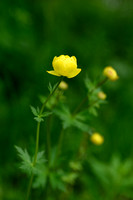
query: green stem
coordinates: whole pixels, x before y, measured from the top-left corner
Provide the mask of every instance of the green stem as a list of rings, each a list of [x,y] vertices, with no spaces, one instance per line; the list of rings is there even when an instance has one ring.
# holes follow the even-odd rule
[[[47,123],[47,135],[46,133],[47,137],[46,139],[47,139],[46,147],[47,145],[47,150],[48,164],[49,164],[50,157],[51,151],[51,137],[50,130],[52,122],[53,116],[54,115],[50,115],[48,118]],[[60,93],[57,94],[59,95],[57,95],[55,104],[51,107],[51,110],[52,108],[53,110],[56,105],[59,99],[60,95]]]
[[[73,114],[74,115],[77,113],[86,102],[88,99],[88,94],[81,102],[74,111]],[[96,89],[105,83],[108,79],[107,76],[106,78],[97,84],[89,93],[89,95],[93,93],[95,89]]]
[[[102,81],[98,83],[94,89],[98,88],[99,87],[105,83],[108,79],[107,76],[106,78],[102,80]]]
[[[60,153],[62,145],[62,143],[64,135],[64,129],[62,128],[59,138],[57,149],[56,157],[55,161],[57,159]]]
[[[33,162],[33,167],[34,167],[36,163],[38,150],[39,144],[39,138],[40,126],[40,122],[38,122],[37,125],[36,139],[36,143],[35,154]],[[31,189],[34,176],[33,172],[30,178],[28,187],[27,192],[26,200],[30,199],[29,198]]]
[[[38,151],[39,145],[39,140],[40,126],[40,122],[38,122],[37,125],[36,137],[36,141],[35,154],[33,164],[33,168],[36,164]],[[42,114],[45,107],[47,103],[58,87],[63,78],[61,77],[60,81],[59,81],[54,89],[49,95],[45,101],[42,106],[39,114],[41,115]],[[30,199],[29,198],[31,189],[34,176],[33,172],[32,174],[29,182],[27,193],[26,200]]]
[[[85,103],[88,99],[88,95],[87,95],[76,108],[73,113],[72,115],[75,115]]]
[[[88,107],[87,105],[84,109],[83,108],[81,112],[89,108],[90,108],[98,102],[100,100],[97,100],[95,101],[90,104],[88,104]]]
[[[37,127],[36,140],[36,146],[34,159],[33,164],[34,167],[35,165],[37,160],[37,156],[39,145],[39,138],[40,126],[40,122],[37,123]]]
[[[51,97],[54,93],[58,87],[60,83],[63,79],[63,77],[61,77],[60,81],[59,81],[54,89],[49,95],[43,104],[41,109],[40,114],[41,115],[44,109],[44,108]]]
[[[51,142],[50,131],[50,127],[52,119],[52,115],[51,114],[48,118],[47,123],[47,135],[46,133],[47,139],[46,137],[47,141],[47,149],[48,163],[49,163],[50,158],[51,146]]]
[[[31,188],[34,175],[32,172],[32,175],[31,175],[28,187],[26,199],[27,200],[29,199]]]

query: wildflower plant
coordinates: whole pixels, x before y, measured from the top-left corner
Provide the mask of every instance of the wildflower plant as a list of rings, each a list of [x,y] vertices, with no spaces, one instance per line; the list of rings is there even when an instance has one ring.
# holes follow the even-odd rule
[[[96,127],[91,127],[89,118],[90,119],[91,115],[97,116],[100,105],[106,102],[106,94],[102,91],[101,87],[108,80],[114,81],[118,79],[117,72],[111,67],[106,67],[103,72],[104,75],[101,80],[97,80],[93,82],[86,76],[84,83],[87,90],[86,95],[76,108],[72,112],[69,106],[65,102],[65,97],[64,92],[69,88],[67,83],[63,80],[65,76],[66,78],[72,78],[78,75],[82,71],[77,66],[77,60],[75,56],[70,57],[66,55],[62,55],[54,58],[52,63],[54,70],[52,71],[46,71],[52,75],[59,76],[59,81],[53,86],[49,83],[48,90],[49,88],[49,93],[48,97],[44,96],[40,96],[40,100],[42,103],[42,107],[36,107],[30,106],[34,119],[37,123],[36,136],[36,143],[34,156],[29,155],[28,151],[16,146],[15,147],[19,156],[21,160],[21,164],[20,166],[21,170],[29,176],[29,183],[27,187],[27,191],[26,195],[25,200],[29,200],[31,195],[32,187],[37,188],[43,188],[45,192],[47,191],[48,195],[53,194],[48,191],[60,190],[62,195],[69,195],[69,189],[72,188],[76,181],[80,176],[82,172],[83,168],[83,163],[86,158],[87,149],[89,140],[95,145],[100,145],[104,142],[104,138],[101,134],[97,132]],[[66,147],[62,146],[65,133],[73,127],[79,130],[83,136],[83,140],[76,151],[74,155],[66,160],[67,165],[63,166],[63,162],[64,156],[61,149]],[[51,132],[52,122],[53,117],[57,117],[62,123],[60,128],[60,132],[57,144],[53,147],[51,144]],[[45,121],[47,122],[46,141],[46,149],[43,151],[39,151],[39,144],[40,130],[41,124]]]

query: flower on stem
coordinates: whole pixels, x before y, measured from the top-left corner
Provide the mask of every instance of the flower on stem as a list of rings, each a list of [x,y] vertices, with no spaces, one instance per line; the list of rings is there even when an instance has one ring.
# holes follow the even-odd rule
[[[59,88],[62,90],[67,90],[68,89],[68,85],[65,81],[61,81],[60,85],[59,83]]]
[[[99,99],[104,100],[108,97],[107,96],[103,91],[99,91],[101,92],[97,92],[99,93],[97,94]]]
[[[103,144],[104,140],[103,135],[102,137],[99,133],[95,132],[96,133],[93,133],[90,139],[92,143],[97,144],[95,145],[99,145]]]
[[[68,57],[70,56],[67,55],[61,55],[58,57],[55,56],[52,63],[54,70],[52,71],[46,71],[50,74],[57,76],[66,76],[68,78],[72,78],[79,74],[81,70],[82,69],[77,68],[77,60],[75,56]]]
[[[111,79],[109,80],[114,81],[118,79],[119,78],[115,69],[110,66],[108,66],[104,68],[103,74],[107,77],[109,78],[107,79]]]

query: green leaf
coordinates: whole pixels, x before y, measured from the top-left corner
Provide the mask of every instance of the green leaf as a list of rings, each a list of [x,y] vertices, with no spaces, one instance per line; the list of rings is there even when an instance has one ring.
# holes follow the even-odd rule
[[[32,113],[36,116],[38,116],[39,112],[37,107],[37,110],[35,107],[31,106],[30,106]]]
[[[82,167],[81,162],[75,161],[71,161],[69,164],[70,168],[75,171],[81,171],[82,169]]]
[[[95,107],[90,107],[89,109],[89,113],[97,117],[98,115],[98,113]]]
[[[54,190],[57,189],[58,189],[64,192],[66,191],[66,189],[65,185],[62,180],[62,175],[63,177],[64,173],[62,170],[59,170],[55,172],[51,172],[49,175],[49,179],[51,186]]]
[[[96,85],[96,83],[91,81],[88,77],[86,77],[84,83],[85,81],[85,85],[89,92],[90,92],[95,89]]]
[[[39,164],[43,164],[46,160],[44,158],[44,151],[40,151],[42,152],[38,152],[37,156],[37,160],[36,163]]]
[[[45,117],[51,114],[49,113],[51,112],[44,112],[44,113],[40,115],[40,110],[38,106],[37,109],[35,107],[31,106],[30,105],[31,110],[35,117],[34,118],[37,122],[41,122],[44,121],[43,117]]]
[[[69,108],[66,107],[66,106],[62,106],[64,107],[54,110],[55,114],[62,120],[63,128],[65,129],[72,126],[76,127],[83,131],[88,132],[89,130],[89,126],[87,122],[86,124],[86,117],[82,115],[84,114],[79,113],[79,114],[73,116],[70,112]]]
[[[57,109],[54,110],[54,113],[62,120],[63,128],[65,129],[71,126],[73,122],[73,120],[71,114],[69,110],[66,106],[62,106],[61,108]]]
[[[29,175],[31,175],[33,172],[36,176],[39,172],[40,174],[40,170],[45,162],[44,155],[44,151],[40,152],[38,152],[37,156],[37,160],[35,166],[33,166],[33,162],[29,154],[26,149],[24,150],[21,148],[17,146],[15,146],[16,149],[18,153],[18,155],[21,159],[21,163],[20,168],[21,170]]]
[[[45,120],[39,116],[33,118],[38,122],[41,122]]]
[[[111,188],[117,192],[117,194],[121,194],[126,191],[130,192],[132,191],[133,183],[133,171],[132,173],[133,164],[131,159],[128,159],[124,161],[120,159],[121,158],[117,155],[113,155],[109,163],[104,163],[92,157],[89,158],[89,163],[94,173],[97,177],[103,186],[107,191],[107,193],[110,192],[110,188]]]
[[[38,152],[37,157],[36,163],[34,167],[34,174],[36,174],[38,176],[39,173],[40,175],[42,168],[44,168],[44,164],[46,161],[44,155],[44,151],[40,151],[42,152]]]
[[[57,83],[53,86],[53,90],[55,90],[56,86],[57,88],[58,83]]]
[[[57,83],[52,87],[51,83],[49,82],[48,88],[51,94],[57,86],[58,83]]]
[[[88,122],[86,122],[86,118],[87,119],[85,115],[85,113],[78,113],[78,114],[74,116],[73,122],[73,126],[74,126],[80,129],[81,131],[88,132],[90,128],[88,124]]]
[[[24,151],[21,147],[15,146],[16,149],[20,158],[23,160],[25,160],[29,162],[31,162],[31,159],[26,149]]]
[[[52,169],[54,167],[55,163],[55,161],[57,153],[57,146],[53,146],[55,147],[52,147],[51,152],[51,154],[49,162],[49,165]]]
[[[64,182],[72,185],[74,184],[78,176],[78,173],[74,172],[72,172],[68,174],[63,176],[62,179]]]
[[[75,118],[73,121],[73,126],[74,126],[80,129],[81,131],[88,132],[90,128],[89,125],[83,122],[78,120]]]
[[[52,86],[50,82],[49,81],[48,89],[50,92],[51,94],[52,92]]]
[[[52,112],[45,112],[41,114],[41,117],[46,117],[52,114]]]
[[[21,148],[17,146],[15,146],[16,149],[18,153],[18,155],[21,159],[21,166],[20,167],[22,171],[30,175],[33,171],[33,165],[31,161],[31,158],[26,149],[24,150]]]
[[[38,106],[37,109],[32,106],[30,106],[31,108],[32,113],[36,116],[34,118],[37,122],[41,122],[44,121],[43,117],[46,117],[50,115],[51,114],[53,113],[51,112],[45,112],[40,115],[40,110]]]
[[[48,169],[46,167],[42,167],[37,174],[33,183],[33,188],[41,188],[39,187],[45,188],[47,181],[48,173]]]

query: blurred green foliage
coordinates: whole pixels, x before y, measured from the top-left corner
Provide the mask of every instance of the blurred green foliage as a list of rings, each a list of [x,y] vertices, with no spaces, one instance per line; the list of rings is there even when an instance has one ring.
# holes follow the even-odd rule
[[[118,163],[118,169],[123,164],[122,160],[133,162],[133,136],[132,132],[133,128],[132,118],[133,106],[133,83],[132,79],[133,72],[132,68],[133,64],[133,0],[95,0],[91,1],[87,0],[69,0],[65,1],[61,0],[35,0],[31,1],[21,0],[7,0],[5,1],[0,1],[0,150],[0,199],[5,200],[19,200],[24,199],[25,184],[27,177],[21,176],[17,169],[17,158],[14,145],[17,144],[23,147],[27,147],[30,152],[34,154],[34,142],[36,125],[33,119],[30,110],[29,105],[38,105],[40,95],[47,95],[48,91],[47,87],[49,82],[55,83],[58,78],[48,75],[45,70],[51,70],[51,63],[54,56],[63,54],[74,55],[78,58],[78,65],[82,68],[82,72],[77,78],[66,80],[69,84],[69,89],[66,93],[68,97],[67,102],[71,105],[71,109],[75,107],[75,103],[72,99],[77,99],[77,103],[81,101],[79,93],[84,96],[85,91],[83,88],[83,77],[87,74],[89,78],[96,79],[106,65],[112,65],[118,72],[120,79],[114,83],[107,83],[104,88],[109,100],[109,104],[105,105],[100,113],[98,118],[93,117],[92,124],[105,136],[105,144],[101,147],[96,147],[90,144],[90,152],[96,158],[90,162],[100,159],[101,164],[96,161],[96,167],[101,169],[103,174],[102,179],[97,176],[97,169],[92,166],[94,172],[90,169],[85,168],[83,178],[86,183],[86,186],[83,191],[82,185],[77,183],[74,189],[80,192],[79,196],[70,195],[69,199],[74,199],[95,200],[105,199],[107,191],[104,187],[104,182],[103,178],[108,179],[108,176],[112,176],[109,171],[112,167],[113,163],[108,164],[108,169],[104,170],[106,163],[109,163],[112,156],[117,153],[121,156],[115,161],[111,161]],[[81,136],[75,131],[66,135],[67,139],[70,139],[68,146],[70,157],[74,147],[77,148],[78,143],[74,143],[76,136],[76,141],[80,141]],[[128,171],[118,170],[115,168],[113,172],[122,179],[124,173],[129,174],[127,180],[131,175],[133,170],[125,168]],[[57,119],[57,133],[52,128],[53,144],[57,141],[60,122]],[[118,196],[117,199],[133,199],[133,194],[123,190],[123,196]],[[45,142],[44,134],[41,134],[40,146]],[[35,198],[43,191],[33,191]],[[117,192],[117,196],[122,185],[119,185]],[[114,183],[110,182],[108,188],[109,190],[110,184],[114,187]],[[44,132],[45,126],[40,131]]]

